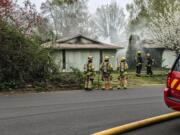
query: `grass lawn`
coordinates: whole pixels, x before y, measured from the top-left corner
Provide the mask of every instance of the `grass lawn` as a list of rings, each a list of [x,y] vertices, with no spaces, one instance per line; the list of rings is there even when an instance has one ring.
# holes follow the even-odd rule
[[[148,86],[157,85],[161,85],[165,84],[166,80],[166,75],[167,77],[168,70],[157,70],[153,71],[154,73],[153,77],[147,76],[145,71],[142,71],[142,73],[141,77],[137,77],[135,73],[135,71],[129,71],[128,74],[128,87],[130,88],[137,87]],[[119,75],[118,72],[115,72],[111,75],[113,76],[112,83],[113,88],[116,88],[117,87],[119,82],[118,83],[118,79],[117,79]],[[100,77],[98,73],[97,72],[94,82],[95,87],[99,86],[98,85],[98,81],[100,85],[102,84],[101,75]],[[99,82],[98,80],[99,77]]]

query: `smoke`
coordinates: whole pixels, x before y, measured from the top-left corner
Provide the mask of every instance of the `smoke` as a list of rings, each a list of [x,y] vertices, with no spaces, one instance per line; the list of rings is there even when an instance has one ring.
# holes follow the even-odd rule
[[[134,25],[127,24],[129,25],[124,26],[124,28],[123,32],[118,35],[118,36],[112,38],[116,40],[114,41],[118,41],[113,43],[120,46],[123,46],[124,48],[125,49],[121,49],[118,51],[116,56],[117,58],[118,59],[123,56],[127,56],[128,55],[127,53],[129,45],[133,47],[133,51],[135,56],[136,51],[139,50],[143,51],[143,42],[141,42],[145,39],[149,39],[146,37],[149,37],[147,33],[146,32],[148,28],[148,19],[144,18],[140,18],[142,19],[139,19],[137,24],[132,24]]]

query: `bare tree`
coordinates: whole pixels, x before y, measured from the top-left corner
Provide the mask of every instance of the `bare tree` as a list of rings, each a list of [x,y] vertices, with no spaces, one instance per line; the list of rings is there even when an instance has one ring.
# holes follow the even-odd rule
[[[45,1],[47,2],[42,3],[41,8],[42,14],[43,14],[45,18],[49,18],[49,21],[50,19],[53,24],[54,28],[53,29],[55,32],[55,41],[57,39],[58,31],[57,30],[57,26],[56,17],[54,13],[55,8],[51,1],[49,0]]]
[[[124,10],[120,8],[116,2],[111,2],[110,4],[104,5],[97,9],[96,14],[94,21],[95,25],[96,25],[97,33],[98,35],[103,37],[104,38],[109,38],[111,42],[117,42],[118,37],[119,35],[122,31],[124,27],[125,23],[125,15],[123,11]]]
[[[55,34],[53,32],[53,26],[52,22],[48,21],[50,20],[46,18],[44,18],[41,20],[41,24],[37,26],[35,30],[34,29],[34,34],[40,38],[42,42],[48,41],[52,40],[50,41],[54,41],[55,37],[54,38]]]
[[[79,0],[72,3],[66,4],[68,3],[61,3],[62,0],[60,2],[57,0],[53,0],[50,4],[49,0],[46,1],[46,2],[42,4],[42,12],[44,16],[49,18],[49,20],[53,22],[54,26],[55,35],[59,37],[72,35],[79,34],[88,35],[90,34],[92,30],[90,26],[90,15],[88,14],[87,1],[88,0]]]

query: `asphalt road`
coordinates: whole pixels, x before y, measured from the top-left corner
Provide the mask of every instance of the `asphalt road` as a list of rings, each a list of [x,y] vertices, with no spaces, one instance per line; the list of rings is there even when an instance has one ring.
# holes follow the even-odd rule
[[[64,91],[60,92],[40,93],[33,94],[11,95],[8,96],[4,95],[0,95],[0,135],[88,135],[92,133],[123,124],[162,114],[172,112],[171,110],[167,108],[163,101],[163,87],[145,87],[138,89],[139,88],[123,90],[103,91],[99,90],[87,92],[88,91]],[[180,131],[180,120],[175,120],[163,123],[152,126],[127,133],[127,135],[153,135],[160,134],[164,131],[163,135],[179,135]]]

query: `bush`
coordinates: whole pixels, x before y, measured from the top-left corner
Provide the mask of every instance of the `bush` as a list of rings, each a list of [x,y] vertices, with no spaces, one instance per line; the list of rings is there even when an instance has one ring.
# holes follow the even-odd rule
[[[39,44],[33,39],[25,36],[15,28],[1,21],[0,22],[0,58],[1,56],[0,63],[0,80],[1,84],[0,88],[7,87],[15,88],[23,84],[27,83],[31,83],[35,81],[44,81],[50,78],[57,70],[49,54],[48,50],[41,48]]]
[[[83,73],[78,69],[76,68],[71,67],[71,68],[73,72],[73,76],[74,74],[75,80],[73,80],[77,83],[82,83],[84,79]]]
[[[1,82],[0,85],[0,90],[8,90],[20,88],[24,87],[26,85],[24,83],[14,80],[7,82]]]
[[[66,73],[61,73],[53,75],[52,79],[51,77],[51,82],[56,85],[63,86],[67,86],[71,87],[72,86],[76,86],[81,87],[81,86],[83,82],[83,74],[80,70],[75,68],[71,68],[72,70],[72,72]]]
[[[83,81],[83,75],[78,69],[74,68],[72,68],[72,73],[61,73],[58,71],[54,62],[50,56],[48,50],[42,48],[39,43],[35,38],[29,38],[24,35],[15,28],[1,21],[0,22],[0,77],[0,90],[6,90],[20,88],[24,88],[28,86],[28,85],[35,89],[37,91],[47,90],[47,87],[50,86],[54,85],[53,87],[59,86],[63,86],[67,85],[69,89],[71,86],[75,86],[80,87]]]

